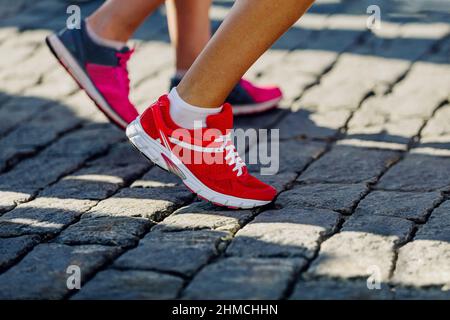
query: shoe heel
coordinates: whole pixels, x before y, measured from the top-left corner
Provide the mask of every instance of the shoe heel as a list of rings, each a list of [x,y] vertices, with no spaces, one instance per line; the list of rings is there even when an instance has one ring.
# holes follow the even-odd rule
[[[167,171],[170,171],[165,160],[164,160],[162,152],[162,147],[159,147],[159,143],[147,135],[142,128],[140,124],[140,119],[139,117],[129,124],[126,129],[126,134],[128,138],[134,147],[143,155],[158,166]]]

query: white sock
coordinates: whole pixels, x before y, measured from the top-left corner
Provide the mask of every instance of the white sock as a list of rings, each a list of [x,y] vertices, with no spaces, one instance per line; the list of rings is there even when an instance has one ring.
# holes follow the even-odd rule
[[[179,95],[175,87],[170,92],[168,96],[170,103],[170,115],[174,122],[178,125],[184,128],[189,129],[193,129],[201,123],[201,127],[206,127],[206,119],[209,115],[214,114],[220,113],[223,107],[215,108],[203,108],[191,105],[184,101]]]
[[[122,42],[103,38],[96,34],[90,26],[88,22],[86,22],[86,29],[88,34],[92,41],[98,45],[108,47],[119,51],[123,49],[126,45],[126,43]]]

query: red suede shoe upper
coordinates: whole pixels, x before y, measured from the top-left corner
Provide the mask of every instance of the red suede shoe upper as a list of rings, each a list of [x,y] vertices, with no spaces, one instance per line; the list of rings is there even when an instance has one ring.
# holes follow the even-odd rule
[[[207,128],[202,128],[191,130],[181,128],[174,123],[169,114],[170,102],[167,96],[162,96],[158,101],[146,110],[140,118],[141,125],[146,133],[154,139],[159,139],[162,145],[168,146],[171,150],[195,176],[199,180],[205,185],[216,192],[241,198],[268,201],[272,201],[276,194],[276,190],[272,187],[251,176],[242,160],[238,157],[231,140],[227,138],[231,132],[233,121],[231,105],[225,104],[220,113],[207,117]]]

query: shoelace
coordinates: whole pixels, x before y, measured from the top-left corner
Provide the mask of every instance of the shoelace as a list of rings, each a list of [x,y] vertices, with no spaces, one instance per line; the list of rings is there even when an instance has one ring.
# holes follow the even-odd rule
[[[132,49],[124,53],[120,52],[115,53],[118,59],[119,65],[118,71],[119,69],[120,75],[119,80],[126,79],[125,85],[128,91],[129,91],[130,85],[130,81],[128,72],[127,68],[127,64],[130,58],[134,51],[134,49]]]
[[[222,146],[220,148],[221,150],[225,150],[226,152],[225,161],[227,161],[227,164],[234,167],[232,171],[237,171],[237,175],[238,177],[242,175],[243,173],[243,169],[246,165],[239,155],[233,143],[231,138],[231,134],[226,134],[228,135],[223,135],[214,140],[216,141],[214,142],[223,142]]]

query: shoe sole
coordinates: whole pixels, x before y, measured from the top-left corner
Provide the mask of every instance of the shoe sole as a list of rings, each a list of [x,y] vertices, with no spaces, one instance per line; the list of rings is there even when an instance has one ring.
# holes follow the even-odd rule
[[[232,111],[235,116],[249,115],[262,113],[276,108],[281,100],[282,100],[282,96],[274,99],[260,103],[244,105],[233,105]]]
[[[76,82],[81,89],[85,91],[90,98],[96,105],[100,111],[105,114],[106,117],[123,130],[127,127],[128,123],[119,116],[110,106],[95,86],[86,73],[73,56],[66,48],[57,35],[53,34],[46,38],[46,43],[53,54],[59,62],[66,70]]]
[[[266,205],[272,201],[266,201],[240,198],[216,192],[205,185],[191,173],[191,172],[171,151],[165,148],[156,140],[147,135],[141,126],[139,117],[127,126],[126,133],[127,137],[136,148],[147,158],[163,169],[173,173],[181,178],[186,187],[203,199],[211,202],[217,205],[224,206],[235,209],[249,209]]]

